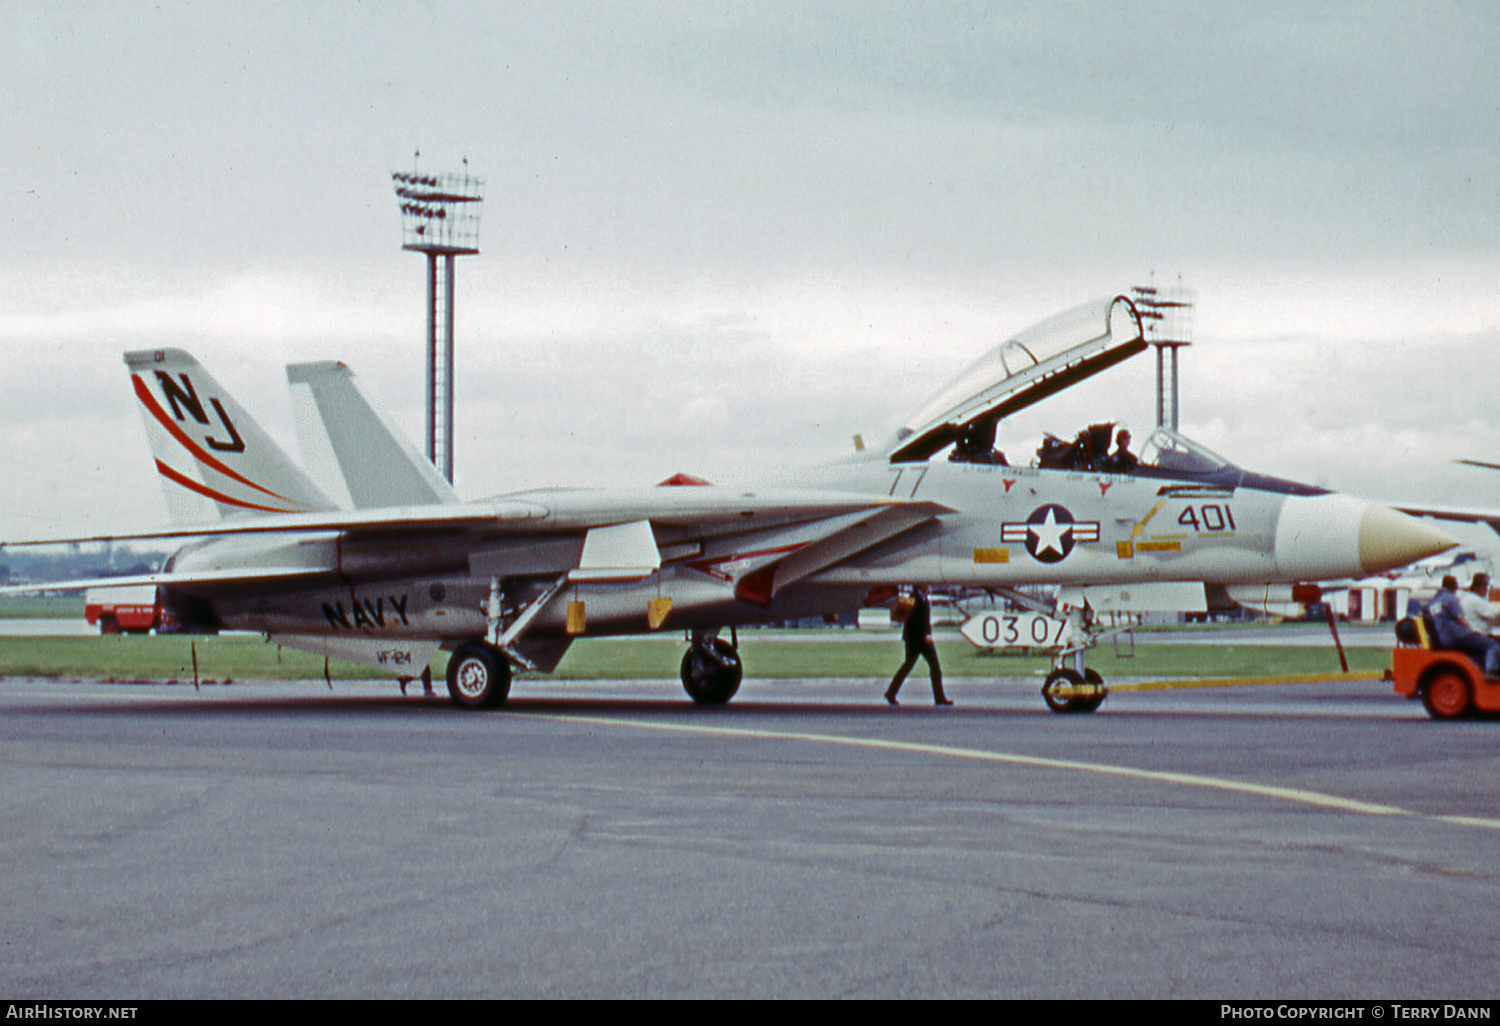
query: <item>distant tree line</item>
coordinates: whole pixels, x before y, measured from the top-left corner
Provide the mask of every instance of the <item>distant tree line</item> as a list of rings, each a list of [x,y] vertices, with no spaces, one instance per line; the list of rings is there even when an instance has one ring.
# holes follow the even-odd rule
[[[0,548],[0,582],[11,584],[41,583],[92,577],[121,576],[159,572],[172,550],[139,545],[102,543],[92,544],[73,543],[19,548]]]

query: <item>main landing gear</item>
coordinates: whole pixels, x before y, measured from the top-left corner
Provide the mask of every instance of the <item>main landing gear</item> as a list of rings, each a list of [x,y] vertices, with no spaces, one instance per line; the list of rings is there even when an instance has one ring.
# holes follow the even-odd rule
[[[537,669],[514,645],[542,609],[566,584],[568,575],[561,575],[545,587],[507,622],[504,615],[505,595],[500,577],[491,577],[488,598],[484,605],[486,632],[484,639],[465,642],[453,653],[448,665],[447,680],[450,697],[459,707],[471,709],[500,707],[508,695],[512,678],[512,662],[523,669]],[[431,679],[424,676],[424,685]]]
[[[716,628],[711,630],[694,629],[690,646],[681,662],[681,679],[687,694],[696,702],[702,704],[721,704],[730,700],[738,690],[742,679],[743,668],[735,646],[719,637]]]
[[[1084,623],[1084,612],[1080,609],[1069,610],[1064,646],[1055,658],[1055,666],[1042,685],[1042,696],[1049,709],[1056,713],[1091,713],[1097,710],[1109,692],[1098,672],[1085,667],[1085,652],[1090,642]],[[1071,657],[1072,667],[1062,666]]]
[[[450,696],[455,704],[468,709],[493,708],[502,705],[509,693],[512,675],[509,660],[499,648],[485,642],[468,642],[458,648],[450,658],[447,671],[447,683]]]

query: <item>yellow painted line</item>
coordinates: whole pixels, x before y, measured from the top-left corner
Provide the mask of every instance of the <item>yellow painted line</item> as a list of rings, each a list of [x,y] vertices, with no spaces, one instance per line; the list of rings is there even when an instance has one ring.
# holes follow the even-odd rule
[[[1394,806],[1361,801],[1320,792],[1183,773],[1144,770],[1128,767],[1021,755],[961,747],[811,733],[662,723],[560,714],[513,714],[515,718],[542,719],[568,723],[760,740],[788,740],[921,754],[976,761],[1088,773],[1252,795],[1336,810],[1376,816],[1407,816],[1416,814]]]
[[[1447,823],[1464,826],[1471,826],[1488,829],[1500,830],[1500,820],[1479,817],[1459,816],[1432,816],[1433,819]]]
[[[1109,692],[1135,692],[1285,684],[1380,680],[1380,674],[1375,671],[1344,673],[1338,672],[1226,678],[1183,678],[1133,683],[1108,685]]]
[[[535,714],[511,713],[512,717],[613,727],[760,740],[790,740],[941,756],[950,758],[1080,772],[1252,795],[1365,815],[1418,817],[1460,826],[1500,830],[1500,819],[1464,816],[1425,815],[1394,806],[1357,800],[1305,789],[1280,787],[1192,774],[1146,770],[1113,765],[1054,759],[960,747],[810,733],[660,723],[563,714]]]

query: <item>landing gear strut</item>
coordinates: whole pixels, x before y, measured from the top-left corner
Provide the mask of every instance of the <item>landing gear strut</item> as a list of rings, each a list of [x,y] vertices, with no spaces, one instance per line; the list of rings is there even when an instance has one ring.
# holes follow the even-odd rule
[[[506,595],[499,577],[491,576],[488,598],[483,605],[486,623],[485,639],[468,641],[457,649],[448,662],[447,680],[450,697],[460,707],[471,709],[497,707],[505,701],[511,684],[513,663],[523,670],[536,670],[535,665],[514,646],[542,609],[565,585],[568,575],[561,575],[545,587],[507,622],[505,614]],[[431,694],[431,673],[424,670],[423,681],[426,693]]]
[[[694,631],[691,644],[681,662],[681,679],[686,692],[696,702],[702,704],[721,704],[733,697],[741,683],[743,668],[735,647],[717,636],[718,630],[707,631],[699,629]]]
[[[1056,713],[1091,713],[1098,709],[1108,694],[1100,673],[1085,666],[1085,652],[1089,642],[1084,623],[1084,610],[1072,609],[1068,611],[1067,627],[1064,632],[1064,647],[1056,658],[1056,666],[1046,679],[1042,687],[1042,696],[1049,709]],[[1069,668],[1061,665],[1070,655],[1073,666]]]

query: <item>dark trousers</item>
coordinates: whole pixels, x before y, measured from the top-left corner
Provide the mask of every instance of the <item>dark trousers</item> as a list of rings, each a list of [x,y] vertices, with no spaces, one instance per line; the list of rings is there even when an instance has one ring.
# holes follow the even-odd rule
[[[941,670],[934,644],[925,641],[905,642],[906,656],[905,660],[896,673],[887,691],[888,695],[895,696],[919,657],[925,659],[929,667],[934,698],[935,701],[942,701],[945,697],[943,689]]]
[[[1476,631],[1471,631],[1467,634],[1463,635],[1456,639],[1453,645],[1446,646],[1465,652],[1477,663],[1481,665],[1485,674],[1490,677],[1500,676],[1500,642]]]

